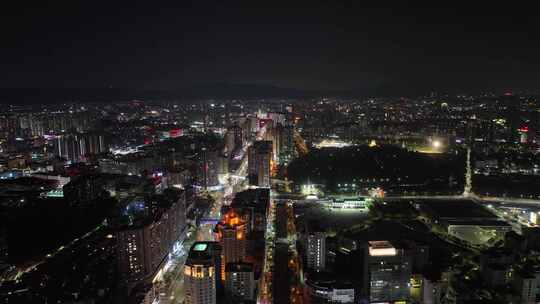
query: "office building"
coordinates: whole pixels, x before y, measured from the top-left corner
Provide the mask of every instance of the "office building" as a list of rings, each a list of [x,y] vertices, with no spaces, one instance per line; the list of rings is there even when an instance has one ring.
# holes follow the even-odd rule
[[[255,141],[249,149],[248,162],[248,177],[250,185],[261,187],[270,187],[270,173],[272,157],[272,141]]]
[[[369,294],[371,303],[392,303],[400,301],[408,302],[410,297],[409,286],[411,275],[411,264],[403,249],[395,248],[389,241],[370,241],[366,244],[364,255],[365,259],[364,270],[365,272],[364,277],[369,278],[366,282],[365,290],[369,290]]]

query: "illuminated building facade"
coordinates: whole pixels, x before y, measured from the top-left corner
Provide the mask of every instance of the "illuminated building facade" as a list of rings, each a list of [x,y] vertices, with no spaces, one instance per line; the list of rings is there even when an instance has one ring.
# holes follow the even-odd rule
[[[248,233],[259,232],[265,232],[267,221],[267,211],[269,204],[270,189],[266,188],[257,188],[255,189],[249,189],[237,193],[231,205],[236,212],[240,213],[247,224]]]
[[[192,246],[185,264],[184,271],[185,301],[186,304],[215,304],[217,291],[217,279],[219,272],[220,265],[216,261],[216,257],[220,255],[219,245],[213,242],[195,242]]]
[[[369,290],[370,300],[371,303],[393,303],[403,301],[408,302],[410,295],[409,287],[411,276],[411,263],[404,250],[396,248],[388,241],[369,241],[365,249],[365,258],[364,271],[367,273],[363,276],[370,279],[365,281],[368,285],[364,289]]]
[[[321,271],[325,269],[326,261],[326,234],[323,232],[316,232],[310,233],[307,237],[307,249],[306,251],[308,268],[317,271]]]
[[[86,133],[82,135],[86,148],[87,154],[93,155],[98,154],[105,153],[109,152],[109,148],[110,148],[108,139],[106,135],[97,133]]]
[[[270,187],[270,173],[272,157],[272,141],[255,141],[249,149],[248,162],[248,177],[250,185],[261,187]]]
[[[367,210],[367,208],[371,200],[365,197],[358,197],[356,198],[346,198],[342,199],[334,198],[329,204],[331,208],[340,209],[362,209]]]
[[[223,249],[223,264],[231,263],[244,262],[246,255],[246,245],[247,223],[233,210],[231,210],[225,214],[221,222],[217,224],[216,229],[217,233],[217,237]]]
[[[86,154],[86,147],[81,137],[77,135],[62,135],[55,138],[54,143],[54,154],[71,162],[74,163],[80,162],[84,160],[83,156]]]
[[[109,145],[105,135],[96,133],[76,133],[72,134],[65,134],[57,136],[54,140],[53,145],[54,146],[53,153],[58,156],[64,158],[73,163],[82,162],[86,161],[88,156],[108,152],[109,150]]]
[[[177,201],[159,201],[154,198],[136,198],[127,199],[122,205],[119,216],[111,219],[111,225],[116,227],[118,267],[122,282],[126,287],[128,295],[137,284],[150,281],[164,263],[168,255],[172,250],[175,243],[182,240],[186,233],[185,197],[183,193]]]

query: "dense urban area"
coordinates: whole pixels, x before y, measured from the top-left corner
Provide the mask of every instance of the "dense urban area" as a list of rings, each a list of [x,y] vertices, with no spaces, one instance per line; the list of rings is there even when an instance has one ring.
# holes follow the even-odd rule
[[[435,92],[417,98],[351,98],[337,97],[174,100],[114,100],[0,105],[0,303],[135,303],[139,304],[292,303],[428,303],[540,303],[540,104],[536,95],[509,91],[501,94],[449,95]]]

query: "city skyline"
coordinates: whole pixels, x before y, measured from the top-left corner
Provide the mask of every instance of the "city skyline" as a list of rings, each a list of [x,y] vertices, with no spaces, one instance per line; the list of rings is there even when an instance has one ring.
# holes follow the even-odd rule
[[[0,225],[0,304],[86,303],[111,304],[540,304],[540,88],[538,81],[540,42],[537,37],[537,10],[520,4],[449,3],[332,1],[251,3],[209,0],[170,2],[60,0],[49,3],[10,2],[0,13]]]

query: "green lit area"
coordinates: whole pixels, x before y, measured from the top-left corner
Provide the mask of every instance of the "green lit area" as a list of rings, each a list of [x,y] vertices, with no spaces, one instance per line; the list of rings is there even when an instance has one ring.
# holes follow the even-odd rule
[[[201,243],[197,244],[196,244],[193,249],[195,251],[205,251],[207,247],[207,244]]]
[[[63,190],[59,189],[60,190],[52,190],[46,193],[46,196],[49,197],[61,197],[65,196],[63,194]]]

